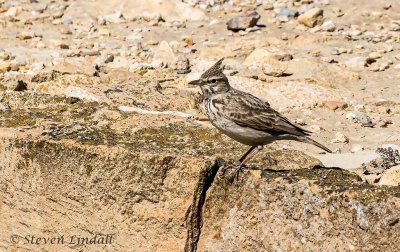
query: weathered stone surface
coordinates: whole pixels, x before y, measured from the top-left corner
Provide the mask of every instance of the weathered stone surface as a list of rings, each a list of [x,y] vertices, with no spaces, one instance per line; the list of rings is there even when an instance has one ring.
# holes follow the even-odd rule
[[[400,184],[400,165],[396,166],[395,166],[385,171],[380,179],[378,184],[380,185],[395,186],[399,186]]]
[[[171,65],[176,61],[176,57],[172,49],[169,45],[167,41],[162,41],[158,46],[154,54],[153,61],[160,61],[167,65]]]
[[[27,1],[4,1],[0,2],[0,199],[0,251],[179,251],[197,248],[201,251],[396,251],[392,237],[398,237],[397,203],[389,198],[398,198],[397,187],[380,186],[379,182],[399,163],[398,154],[377,155],[376,148],[382,146],[398,147],[400,140],[400,98],[398,78],[400,27],[397,1],[353,1],[351,10],[345,1],[311,0],[286,1],[246,0],[161,0]],[[233,185],[221,177],[222,164],[235,162],[248,148],[219,133],[210,123],[205,113],[202,91],[187,84],[189,78],[197,78],[221,57],[230,86],[258,97],[291,121],[312,132],[311,137],[336,153],[324,154],[315,146],[294,141],[279,141],[269,144],[249,162]],[[105,231],[114,233],[114,244],[105,246],[59,246],[11,244],[10,235],[48,235],[94,234]],[[254,27],[242,21],[243,29],[236,33],[226,29],[226,21],[255,10],[262,16]],[[297,17],[315,7],[323,8],[326,19],[322,24],[322,15],[317,17],[317,24],[311,29],[298,22]],[[348,169],[360,176],[360,182],[348,178],[347,173],[336,170],[317,170],[320,164]],[[271,60],[288,67],[285,71],[269,68],[266,72],[283,76],[276,79],[263,73],[263,66]],[[330,143],[338,131],[349,138],[349,142]],[[391,209],[394,218],[386,223],[382,209]],[[210,235],[205,231],[214,225],[221,225]],[[350,201],[365,207],[351,210]],[[323,187],[333,176],[336,185]],[[366,221],[357,223],[357,214],[363,214]],[[219,197],[222,203],[212,204],[212,197]],[[368,205],[359,199],[372,196]],[[261,169],[265,169],[262,180],[259,175]],[[292,217],[292,211],[301,215]]]
[[[252,12],[245,15],[236,17],[232,19],[231,19],[227,22],[227,26],[228,30],[238,31],[239,30],[244,30],[247,28],[252,27],[256,25],[261,16],[256,12]]]
[[[400,230],[396,220],[400,215],[399,187],[381,188],[368,185],[356,176],[346,171],[321,168],[318,160],[296,151],[267,151],[251,164],[252,171],[245,170],[232,185],[229,181],[229,174],[222,175],[221,170],[226,162],[214,156],[221,155],[230,160],[235,160],[245,149],[226,141],[217,131],[204,128],[195,123],[170,115],[122,114],[107,105],[76,100],[70,98],[26,93],[2,94],[1,99],[13,112],[0,110],[0,194],[3,200],[0,215],[0,226],[7,226],[0,235],[0,245],[7,249],[23,247],[22,240],[11,245],[8,238],[12,235],[22,236],[32,231],[48,235],[89,236],[96,234],[113,234],[114,244],[110,246],[79,245],[80,250],[94,251],[110,248],[116,251],[132,250],[149,251],[233,251],[266,251],[274,249],[310,249],[359,247],[392,250]],[[129,119],[139,127],[134,131],[119,131],[114,125]],[[169,120],[170,123],[160,126],[140,127],[148,120]],[[65,244],[65,251],[74,251],[77,247]],[[40,249],[50,250],[52,245],[41,244]],[[41,131],[34,126],[41,124]],[[165,232],[171,234],[166,239]]]
[[[267,75],[277,77],[283,76],[288,67],[287,64],[284,63],[277,60],[273,58],[269,58],[271,59],[266,60],[262,67],[263,72]]]
[[[316,26],[318,24],[322,24],[323,20],[323,10],[319,8],[314,8],[310,10],[309,10],[298,17],[299,24],[300,23],[306,25],[304,26],[312,27]]]
[[[372,251],[378,248],[382,250],[392,250],[397,248],[396,236],[400,231],[398,223],[400,210],[399,188],[389,189],[383,189],[367,185],[356,176],[346,171],[327,169],[322,169],[312,170],[300,170],[285,172],[265,171],[261,173],[255,172],[239,182],[233,187],[227,185],[224,179],[217,178],[210,190],[204,206],[205,211],[203,216],[204,222],[199,244],[199,251],[267,251],[280,250],[284,251],[303,250],[361,250]]]

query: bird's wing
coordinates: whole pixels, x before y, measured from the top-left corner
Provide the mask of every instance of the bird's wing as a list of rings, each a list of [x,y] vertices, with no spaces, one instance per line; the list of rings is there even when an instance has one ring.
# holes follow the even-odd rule
[[[271,134],[281,135],[282,134],[290,134],[298,136],[307,136],[310,132],[294,124],[278,112],[271,108],[269,104],[250,94],[235,90],[230,96],[226,97],[224,109],[223,116],[241,126],[247,127],[267,132]]]

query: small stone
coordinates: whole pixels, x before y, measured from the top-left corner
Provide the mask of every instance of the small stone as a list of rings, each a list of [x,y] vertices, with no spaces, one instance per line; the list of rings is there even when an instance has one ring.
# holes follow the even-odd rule
[[[172,65],[173,69],[176,70],[187,70],[191,67],[190,66],[189,60],[185,55],[182,54],[178,55]]]
[[[189,47],[193,46],[194,42],[193,43],[193,38],[191,37],[186,37],[186,36],[182,38],[182,40],[185,44],[185,46],[189,46]]]
[[[367,183],[370,184],[376,184],[379,180],[381,177],[381,175],[379,174],[377,174],[373,173],[375,174],[370,174],[364,175],[364,177]],[[365,229],[361,225],[360,228]]]
[[[54,40],[53,43],[54,48],[61,49],[69,49],[69,45],[64,42],[65,41],[58,40]]]
[[[248,56],[247,56],[243,64],[246,66],[250,66],[255,65],[259,66],[267,62],[272,58],[277,60],[280,61],[289,61],[293,59],[293,55],[285,51],[279,51],[281,50],[273,51],[268,50],[270,49],[261,48],[257,48]]]
[[[60,33],[63,34],[67,35],[71,35],[72,33],[73,32],[69,29],[68,29],[62,28],[64,29],[61,29]]]
[[[58,62],[60,63],[56,63],[54,67],[54,71],[63,74],[75,74],[79,72],[80,72],[80,67],[76,65],[66,62]]]
[[[220,23],[220,21],[216,19],[214,19],[209,22],[209,26],[210,26]]]
[[[351,151],[353,153],[364,150],[364,147],[362,145],[358,144],[354,144],[353,146],[352,144]]]
[[[356,30],[352,30],[348,32],[348,35],[352,37],[356,37],[362,35],[363,33],[362,31],[355,29]]]
[[[299,14],[300,13],[296,10],[293,10],[288,8],[282,7],[283,8],[279,8],[277,12],[280,17],[294,18],[298,16]]]
[[[376,17],[382,17],[383,15],[383,13],[382,12],[374,11],[372,13],[371,11],[371,16]]]
[[[177,74],[187,74],[191,72],[192,71],[188,69],[186,70],[179,70],[178,69]]]
[[[10,7],[4,14],[5,16],[14,18],[18,15],[21,10],[21,8],[16,7],[12,6],[14,7]]]
[[[321,29],[325,31],[331,32],[335,31],[336,27],[334,23],[332,22],[334,21],[329,20],[327,21],[326,21],[321,25]]]
[[[271,59],[266,60],[262,66],[262,71],[263,69],[264,74],[275,77],[279,77],[283,76],[288,67],[287,64],[284,63],[273,58],[269,58]]]
[[[105,64],[106,62],[106,64],[114,61],[114,55],[109,55],[111,56],[108,56],[104,62]]]
[[[33,63],[30,68],[30,70],[36,73],[37,73],[45,68],[45,65],[43,63],[39,62],[35,63]]]
[[[298,22],[308,27],[314,27],[319,24],[322,24],[323,18],[323,10],[319,8],[313,8],[304,13],[298,17]]]
[[[176,57],[172,49],[166,41],[162,41],[158,46],[154,54],[153,61],[162,61],[165,65],[169,65],[173,64],[176,59]]]
[[[162,68],[166,66],[163,61],[159,60],[153,60],[150,65],[151,65],[151,68],[155,69]]]
[[[0,73],[4,73],[9,71],[11,70],[11,66],[10,63],[6,62],[0,62]]]
[[[393,68],[397,70],[400,70],[400,64],[396,64]]]
[[[0,49],[0,60],[9,60],[11,58],[11,54],[8,52],[2,49]]]
[[[359,56],[351,58],[344,62],[344,65],[352,70],[357,71],[362,71],[365,67],[367,63],[366,58]]]
[[[349,140],[343,133],[339,132],[338,131],[335,135],[335,138],[330,142],[333,143],[348,143],[349,141]]]
[[[376,60],[374,59],[378,59],[382,57],[382,54],[378,52],[372,52],[367,56],[370,58]]]
[[[85,90],[78,87],[70,86],[64,91],[64,95],[68,97],[72,97],[76,98],[89,100],[92,101],[100,101],[99,97],[98,97],[91,93]]]
[[[346,119],[351,119],[362,124],[365,127],[369,127],[373,126],[372,122],[370,118],[367,114],[360,112],[350,112],[346,113]]]
[[[46,48],[46,44],[44,42],[40,41],[36,44],[37,45],[34,47],[38,48],[42,48],[40,49],[45,48]]]
[[[314,133],[318,133],[323,129],[318,125],[311,125],[309,128],[310,131]]]
[[[21,32],[17,34],[17,38],[21,40],[26,40],[34,38],[36,36],[34,32],[32,31],[25,31]]]
[[[125,20],[121,11],[117,11],[111,14],[99,17],[101,23],[103,20],[112,23],[120,23],[124,21]]]
[[[322,104],[323,106],[328,108],[332,110],[343,109],[344,109],[348,107],[348,104],[346,102],[340,101],[323,101]]]
[[[64,25],[68,25],[73,24],[73,20],[70,18],[66,18],[62,20],[62,22]]]
[[[228,30],[237,31],[241,30],[245,30],[245,29],[256,25],[261,16],[256,12],[252,12],[248,14],[243,16],[239,16],[232,19],[227,22],[227,26]]]
[[[138,40],[143,39],[143,35],[141,33],[137,33],[135,32],[130,34],[125,38],[128,40]]]
[[[25,81],[19,80],[18,81],[16,87],[12,90],[20,92],[22,91],[26,91],[27,89],[27,83],[23,82]]]
[[[354,106],[354,110],[360,112],[365,112],[365,106],[361,104],[357,104],[359,105]]]
[[[389,68],[390,64],[389,62],[384,62],[380,64],[379,67],[379,71],[383,71]]]
[[[378,183],[378,185],[395,186],[399,186],[400,184],[400,165],[398,165],[393,167],[392,167],[384,172]]]
[[[111,34],[110,30],[105,28],[100,28],[98,31],[99,36],[110,36]]]

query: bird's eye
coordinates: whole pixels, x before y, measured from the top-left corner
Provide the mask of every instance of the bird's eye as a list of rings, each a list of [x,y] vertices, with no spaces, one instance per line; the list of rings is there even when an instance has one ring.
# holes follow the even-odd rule
[[[211,82],[212,83],[216,83],[218,81],[216,79],[212,79]]]

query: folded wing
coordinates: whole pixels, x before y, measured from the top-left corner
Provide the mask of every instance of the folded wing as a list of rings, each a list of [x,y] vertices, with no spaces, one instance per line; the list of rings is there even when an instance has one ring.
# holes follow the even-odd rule
[[[298,136],[308,136],[310,132],[294,124],[278,112],[271,108],[269,104],[252,95],[236,90],[235,91],[239,94],[230,96],[225,107],[224,116],[230,120],[241,126],[252,128],[258,130],[267,132],[274,135],[290,134]]]

